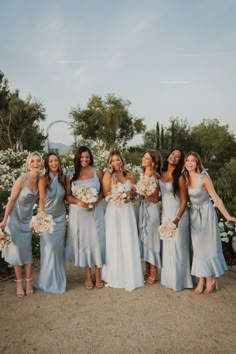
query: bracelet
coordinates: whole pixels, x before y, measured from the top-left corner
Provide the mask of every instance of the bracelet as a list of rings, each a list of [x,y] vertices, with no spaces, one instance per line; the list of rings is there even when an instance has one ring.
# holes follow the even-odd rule
[[[182,219],[178,216],[176,216],[176,219],[178,220]]]

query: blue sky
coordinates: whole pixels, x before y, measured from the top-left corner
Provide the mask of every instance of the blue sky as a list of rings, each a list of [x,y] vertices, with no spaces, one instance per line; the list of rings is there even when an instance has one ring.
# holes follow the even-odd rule
[[[236,133],[236,21],[236,0],[122,0],[118,1],[100,0],[40,0],[0,0],[0,68],[8,79],[11,88],[18,88],[22,96],[26,97],[29,93],[43,103],[47,112],[47,121],[42,127],[46,128],[52,121],[60,119],[69,121],[69,110],[79,105],[84,108],[93,93],[104,97],[108,93],[113,93],[131,101],[130,111],[135,116],[144,118],[148,128],[154,128],[157,120],[166,127],[171,116],[186,119],[193,125],[200,123],[203,118],[218,118],[222,124],[228,124],[232,132]],[[70,144],[72,140],[64,123],[53,125],[50,131],[50,140]]]

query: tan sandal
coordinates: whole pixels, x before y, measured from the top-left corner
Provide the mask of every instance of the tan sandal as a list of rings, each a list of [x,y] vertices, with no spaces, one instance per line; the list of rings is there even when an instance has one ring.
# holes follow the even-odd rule
[[[32,278],[28,278],[28,280],[26,277],[25,281],[26,279],[26,284],[27,284],[28,281],[28,285],[26,285],[26,291],[26,296],[32,296],[34,292],[33,289],[32,285],[30,289],[27,289],[29,286],[30,281],[31,283]]]
[[[21,298],[25,296],[25,292],[22,286],[19,288],[18,285],[20,282],[22,285],[22,279],[20,280],[16,280],[17,285],[16,294],[18,298]]]

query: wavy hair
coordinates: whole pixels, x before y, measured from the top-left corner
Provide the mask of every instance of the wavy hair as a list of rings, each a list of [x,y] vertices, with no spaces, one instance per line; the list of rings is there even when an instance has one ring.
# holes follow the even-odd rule
[[[60,157],[54,152],[51,152],[47,154],[44,161],[45,173],[46,186],[49,190],[52,182],[52,179],[50,175],[49,163],[49,159],[51,156],[55,156],[58,160],[59,161],[59,165],[57,170],[58,180],[61,185],[65,188],[65,176],[62,169]]]
[[[79,177],[81,169],[81,161],[80,163],[81,157],[83,152],[88,152],[90,159],[89,165],[92,166],[93,166],[93,156],[91,150],[86,146],[80,146],[75,155],[74,160],[74,171],[75,171],[73,176],[71,180],[71,182],[77,180]]]
[[[178,194],[179,194],[179,179],[181,175],[184,163],[184,152],[179,148],[173,148],[169,153],[163,163],[162,172],[166,172],[168,169],[169,162],[168,161],[169,156],[174,152],[172,151],[180,151],[181,155],[180,159],[178,163],[172,173],[173,181],[172,186],[173,184],[173,192],[174,196]]]
[[[153,150],[149,149],[145,151],[142,156],[143,156],[147,153],[149,154],[151,158],[153,163],[154,163],[153,170],[154,173],[159,175],[161,174],[161,170],[162,158],[160,152],[157,150]],[[143,172],[145,171],[145,168],[143,166],[141,167]]]
[[[200,157],[198,153],[192,151],[186,154],[184,161],[185,162],[189,156],[193,156],[195,158],[196,162],[196,167],[195,171],[198,173],[200,173],[204,170],[204,166],[203,165]],[[183,166],[182,174],[184,178],[186,185],[189,185],[190,183],[190,176],[188,170]]]
[[[29,155],[27,157],[26,162],[26,166],[29,171],[29,166],[32,160],[33,156],[35,156],[35,155],[39,157],[41,161],[41,171],[43,168],[43,159],[40,153],[36,151],[29,153]]]
[[[113,157],[114,156],[118,156],[120,159],[122,163],[121,170],[123,176],[127,177],[130,173],[130,172],[125,166],[125,161],[120,151],[116,149],[114,149],[110,151],[108,156],[107,161],[108,170],[111,172],[114,183],[117,183],[118,181],[116,177],[115,176],[115,171],[111,165],[111,161]]]

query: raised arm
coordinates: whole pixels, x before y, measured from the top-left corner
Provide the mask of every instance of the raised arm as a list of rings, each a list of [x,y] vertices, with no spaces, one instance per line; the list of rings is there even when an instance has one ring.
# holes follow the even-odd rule
[[[97,203],[104,198],[104,196],[102,186],[103,174],[102,170],[98,169],[96,172],[97,175],[99,179],[100,183],[100,191],[99,191]]]
[[[23,186],[23,179],[21,175],[14,184],[8,202],[6,206],[4,217],[1,223],[0,222],[0,227],[3,228],[6,226],[8,217],[11,212],[12,209],[19,194]]]
[[[111,179],[112,177],[110,172],[106,171],[103,177],[102,184],[103,193],[105,197],[107,196],[111,189]]]
[[[216,192],[212,183],[209,177],[208,176],[204,176],[202,180],[202,186],[208,193],[212,199],[215,205],[219,210],[228,222],[229,221],[236,222],[236,218],[231,216],[226,209],[221,199]]]
[[[79,200],[75,198],[72,194],[71,187],[70,179],[68,176],[66,179],[66,197],[65,199],[71,204],[79,204]]]
[[[180,201],[180,205],[175,218],[173,221],[176,225],[177,226],[185,210],[187,203],[188,199],[187,194],[187,190],[185,182],[183,177],[181,176],[179,179],[179,191]]]
[[[39,193],[39,209],[40,211],[44,211],[45,207],[45,203],[46,187],[46,180],[45,176],[44,176],[40,178],[38,183]]]

